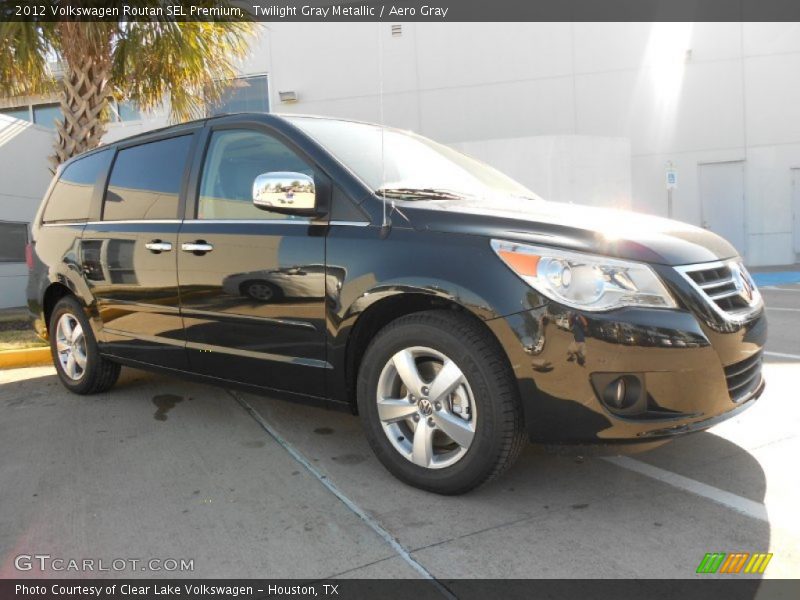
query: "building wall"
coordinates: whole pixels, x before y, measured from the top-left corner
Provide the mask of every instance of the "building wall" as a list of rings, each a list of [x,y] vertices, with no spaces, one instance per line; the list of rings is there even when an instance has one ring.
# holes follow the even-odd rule
[[[630,209],[632,192],[630,142],[625,138],[609,138],[598,136],[561,135],[557,136],[538,136],[511,138],[501,138],[451,143],[453,147],[489,164],[499,166],[507,174],[522,183],[542,197],[555,201]]]
[[[33,219],[51,179],[47,157],[52,151],[53,134],[50,130],[25,122],[0,115],[0,201],[0,221],[28,223]],[[25,288],[27,281],[27,268],[25,263],[0,262],[0,308],[23,306],[25,302]]]
[[[800,67],[800,23],[402,23],[402,36],[391,36],[391,23],[335,24],[266,23],[249,59],[241,66],[242,75],[269,74],[271,108],[276,112],[321,114],[375,121],[410,129],[465,150],[512,174],[545,197],[568,201],[629,206],[638,211],[667,216],[666,165],[677,168],[680,183],[673,193],[673,217],[701,226],[704,221],[698,178],[701,163],[745,160],[746,258],[751,265],[794,263],[800,208],[792,205],[792,169],[800,168]],[[167,122],[162,113],[148,123],[111,127],[110,140]],[[298,103],[280,103],[278,92],[293,90],[299,95]]]

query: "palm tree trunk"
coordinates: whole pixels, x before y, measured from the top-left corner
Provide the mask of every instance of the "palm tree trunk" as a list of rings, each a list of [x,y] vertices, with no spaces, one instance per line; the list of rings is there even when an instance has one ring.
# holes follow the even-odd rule
[[[62,81],[62,88],[60,96],[60,105],[64,119],[56,121],[57,139],[54,145],[55,154],[50,159],[55,168],[71,157],[96,147],[106,131],[105,125],[107,116],[108,92],[107,88],[110,74],[110,66],[107,60],[97,60],[89,56],[85,56],[75,61],[68,61],[67,70]]]

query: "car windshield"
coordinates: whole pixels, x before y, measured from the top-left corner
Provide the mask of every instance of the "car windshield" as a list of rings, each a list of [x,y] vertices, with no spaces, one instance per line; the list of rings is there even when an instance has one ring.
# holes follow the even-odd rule
[[[388,197],[412,200],[441,200],[471,197],[514,196],[539,200],[535,194],[517,182],[493,168],[448,147],[412,133],[371,124],[311,117],[286,117],[289,121],[322,145],[375,192]]]

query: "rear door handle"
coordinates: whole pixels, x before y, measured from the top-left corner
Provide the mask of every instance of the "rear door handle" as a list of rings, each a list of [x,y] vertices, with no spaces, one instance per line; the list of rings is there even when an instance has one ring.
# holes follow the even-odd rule
[[[172,250],[172,244],[168,242],[164,242],[161,240],[157,239],[145,244],[145,247],[152,252],[155,253],[167,252]]]
[[[181,249],[186,252],[191,252],[200,255],[213,251],[213,245],[208,243],[203,240],[198,240],[194,242],[182,243]]]

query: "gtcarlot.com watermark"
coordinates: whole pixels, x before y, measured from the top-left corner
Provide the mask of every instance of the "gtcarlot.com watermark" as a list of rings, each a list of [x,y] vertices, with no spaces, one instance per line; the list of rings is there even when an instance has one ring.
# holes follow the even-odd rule
[[[18,571],[63,572],[93,573],[100,572],[172,572],[194,572],[194,559],[172,558],[76,558],[55,557],[48,554],[21,554],[15,557],[14,566]]]

